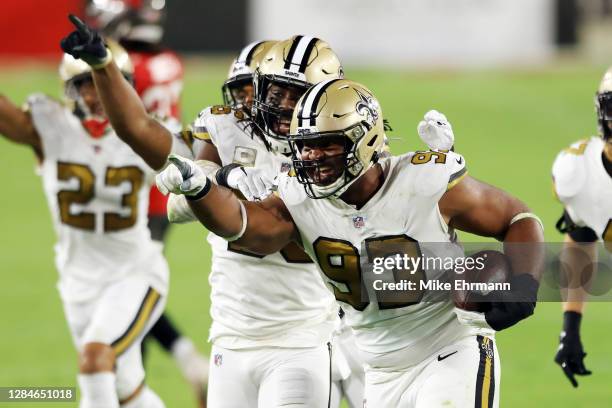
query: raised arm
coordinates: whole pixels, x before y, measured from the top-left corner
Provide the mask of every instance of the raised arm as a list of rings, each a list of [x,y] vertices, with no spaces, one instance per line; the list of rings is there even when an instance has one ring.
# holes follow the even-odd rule
[[[28,145],[34,148],[35,151],[39,153],[42,152],[42,148],[40,138],[35,128],[30,114],[24,111],[15,105],[4,95],[0,95],[0,133],[10,140],[16,143]]]
[[[113,61],[111,53],[106,47],[101,37],[76,17],[71,15],[69,20],[75,25],[76,29],[61,41],[62,49],[76,58],[81,58],[92,67],[93,78],[100,98],[111,123],[118,136],[124,141],[154,169],[159,169],[163,167],[172,148],[172,134],[162,125],[147,113],[143,104],[133,87],[126,79]]]
[[[111,63],[102,68],[93,70],[93,78],[100,98],[111,123],[118,136],[124,141],[154,169],[160,169],[165,165],[167,157],[172,148],[172,134],[161,124],[147,113],[143,104],[132,85],[125,79],[115,63]]]

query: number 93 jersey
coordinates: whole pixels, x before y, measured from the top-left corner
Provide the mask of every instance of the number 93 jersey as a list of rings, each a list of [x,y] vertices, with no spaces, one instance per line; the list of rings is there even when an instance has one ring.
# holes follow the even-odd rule
[[[357,343],[367,364],[372,367],[383,368],[412,365],[459,337],[472,334],[479,329],[461,325],[454,314],[454,306],[447,295],[435,300],[418,285],[420,280],[442,278],[443,271],[434,267],[423,267],[424,262],[410,273],[401,265],[372,273],[376,258],[385,259],[400,254],[412,258],[463,257],[461,249],[453,240],[454,233],[449,230],[439,211],[438,202],[445,192],[459,182],[467,173],[463,157],[452,152],[428,151],[383,158],[379,162],[385,177],[383,184],[362,208],[358,209],[339,199],[309,199],[295,177],[285,177],[279,184],[279,193],[299,230],[305,250],[318,264],[322,277],[346,313],[346,321],[354,330]],[[378,279],[388,282],[414,281],[416,286],[398,291],[381,291],[381,282],[375,283]],[[387,357],[395,351],[399,351],[394,358]],[[401,356],[401,362],[395,358]]]
[[[552,171],[555,193],[564,206],[573,223],[580,227],[588,227],[594,231],[598,238],[602,239],[608,249],[612,252],[612,177],[607,173],[602,160],[604,141],[596,136],[576,143],[559,153],[554,163]]]
[[[210,332],[210,339],[216,345],[231,349],[259,347],[316,347],[328,341],[337,318],[337,304],[320,279],[315,265],[299,246],[293,243],[276,253],[265,256],[254,254],[210,232],[208,239],[213,251],[212,267],[209,279],[211,286],[211,313],[213,320]],[[249,120],[240,111],[236,111],[227,106],[218,105],[203,110],[193,125],[195,151],[201,141],[213,142],[223,165],[235,163],[264,170],[272,180],[278,175],[289,172],[291,167],[289,157],[269,151],[262,139],[249,132]]]
[[[149,189],[154,172],[128,145],[121,141],[111,129],[104,135],[98,138],[91,137],[83,127],[78,117],[63,105],[43,95],[34,95],[27,100],[34,125],[41,139],[44,157],[40,167],[45,193],[52,216],[58,239],[55,246],[56,266],[60,274],[59,289],[64,301],[85,301],[96,297],[105,284],[109,284],[129,275],[141,274],[149,276],[153,286],[164,295],[168,277],[168,268],[159,246],[153,243],[147,225],[147,212]]]

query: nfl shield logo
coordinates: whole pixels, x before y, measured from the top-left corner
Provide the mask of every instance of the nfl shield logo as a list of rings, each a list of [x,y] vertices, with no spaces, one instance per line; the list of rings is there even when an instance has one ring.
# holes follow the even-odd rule
[[[365,225],[365,220],[363,216],[354,216],[353,219],[353,226],[358,229],[361,228],[363,228]]]
[[[222,364],[222,354],[215,354],[214,357],[214,362],[215,366],[220,367]]]
[[[288,173],[291,169],[291,164],[287,163],[282,163],[281,166],[280,172],[283,173]]]

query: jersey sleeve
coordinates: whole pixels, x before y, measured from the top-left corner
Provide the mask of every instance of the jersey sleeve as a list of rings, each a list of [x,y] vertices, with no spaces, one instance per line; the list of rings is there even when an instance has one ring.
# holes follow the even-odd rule
[[[218,147],[221,141],[219,139],[221,136],[226,137],[234,132],[233,128],[237,122],[245,119],[244,113],[239,110],[235,110],[228,106],[222,105],[215,105],[202,110],[192,124],[194,138],[211,143]]]
[[[449,151],[442,151],[430,150],[428,151],[418,151],[407,155],[403,160],[409,160],[409,165],[411,170],[409,178],[414,194],[424,196],[440,196],[461,182],[467,174],[466,162],[462,155]]]
[[[191,129],[185,129],[178,132],[173,133],[172,142],[171,153],[174,154],[191,159],[193,159],[196,157],[196,153],[194,145],[194,138]]]
[[[67,115],[71,114],[63,104],[44,94],[33,94],[28,97],[24,107],[31,115],[33,124],[41,140],[42,147],[46,157],[54,157],[58,155],[61,150],[63,141],[61,134],[56,131],[58,121],[68,119]]]
[[[182,154],[175,150],[175,144],[177,149],[184,149],[186,145],[190,152],[188,157],[197,157],[202,148],[202,143],[211,143],[216,145],[216,142],[218,133],[218,126],[216,118],[219,113],[213,113],[214,107],[207,107],[201,111],[186,131],[184,130],[175,134],[175,141],[182,141],[183,143],[173,143],[173,152],[177,152],[177,154]]]
[[[215,144],[215,141],[213,139],[213,135],[216,136],[216,128],[214,120],[211,114],[211,107],[207,107],[199,113],[197,117],[193,122],[191,126],[194,138],[195,139]]]
[[[446,191],[451,189],[462,181],[464,177],[468,174],[465,158],[461,155],[457,153],[453,152],[449,152],[447,159],[446,168],[448,176],[448,180],[446,186]]]
[[[562,203],[566,204],[573,196],[577,195],[584,185],[586,177],[586,170],[584,164],[584,152],[587,142],[581,141],[573,144],[573,145],[559,153],[554,162],[552,169],[552,174],[554,186],[554,191],[557,197]]]
[[[554,195],[564,205],[564,214],[567,214],[567,219],[571,220],[572,230],[585,226],[575,207],[575,197],[579,195],[586,182],[587,174],[584,158],[584,152],[589,140],[583,140],[573,144],[559,153],[553,164],[552,170],[553,188]]]

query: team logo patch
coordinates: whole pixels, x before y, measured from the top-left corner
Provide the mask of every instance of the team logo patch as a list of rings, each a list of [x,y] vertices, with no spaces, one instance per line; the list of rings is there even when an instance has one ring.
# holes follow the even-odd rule
[[[357,103],[355,109],[360,115],[365,116],[367,122],[372,125],[375,125],[379,117],[378,110],[379,112],[379,106],[376,100],[369,96],[358,91],[357,92],[360,99]]]
[[[287,163],[282,163],[281,165],[280,172],[283,173],[288,173],[291,169],[291,164]]]
[[[240,146],[236,146],[234,151],[233,162],[241,165],[247,167],[251,167],[255,166],[255,164],[257,153],[256,149]]]
[[[222,354],[215,354],[214,357],[214,362],[215,366],[219,367],[221,366],[223,361]]]
[[[355,216],[352,218],[353,224],[353,226],[358,229],[363,228],[365,225],[365,218],[362,216]]]

